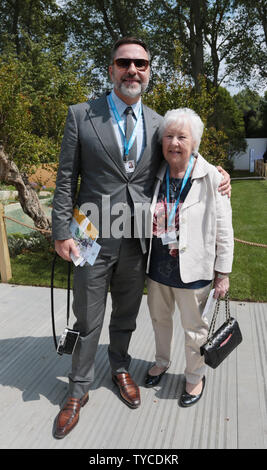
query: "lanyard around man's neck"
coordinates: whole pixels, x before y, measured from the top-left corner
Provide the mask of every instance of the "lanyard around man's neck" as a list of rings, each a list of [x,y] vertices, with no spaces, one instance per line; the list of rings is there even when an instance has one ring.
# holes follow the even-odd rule
[[[137,134],[137,126],[141,118],[142,112],[142,106],[140,105],[138,114],[134,128],[129,140],[127,141],[125,134],[124,126],[123,121],[120,116],[113,100],[111,95],[110,93],[107,97],[115,118],[123,137],[124,145],[124,152],[126,156],[128,155],[131,148],[133,144]]]

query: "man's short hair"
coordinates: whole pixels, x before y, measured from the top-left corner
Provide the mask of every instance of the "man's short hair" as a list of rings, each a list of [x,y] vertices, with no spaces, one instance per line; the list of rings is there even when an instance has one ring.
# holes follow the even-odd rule
[[[111,54],[111,59],[110,64],[113,65],[114,58],[117,50],[121,45],[128,44],[135,44],[139,45],[144,48],[145,51],[147,52],[149,60],[150,60],[150,53],[148,48],[145,42],[142,40],[138,38],[134,37],[124,37],[119,39],[114,43],[113,48]]]

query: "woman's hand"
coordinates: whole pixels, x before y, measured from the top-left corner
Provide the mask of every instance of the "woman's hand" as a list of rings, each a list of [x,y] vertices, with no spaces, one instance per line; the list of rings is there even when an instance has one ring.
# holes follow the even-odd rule
[[[215,291],[214,294],[214,298],[218,299],[219,298],[224,297],[227,292],[229,289],[229,279],[228,275],[226,275],[222,278],[218,277],[218,273],[216,273],[215,276],[214,283],[214,287]]]
[[[231,181],[230,176],[221,166],[217,166],[218,171],[222,174],[223,178],[223,179],[220,184],[218,189],[222,194],[223,195],[227,194],[227,195],[230,199],[231,195]]]

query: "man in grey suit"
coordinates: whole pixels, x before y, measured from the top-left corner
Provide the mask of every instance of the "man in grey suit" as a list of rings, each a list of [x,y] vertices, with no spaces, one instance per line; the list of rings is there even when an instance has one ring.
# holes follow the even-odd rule
[[[142,298],[145,276],[146,254],[146,243],[144,227],[136,227],[134,215],[136,207],[141,204],[150,203],[154,180],[162,158],[157,136],[157,130],[162,117],[141,102],[141,95],[148,85],[150,70],[149,62],[150,56],[146,44],[134,38],[123,38],[115,43],[109,73],[114,86],[112,92],[97,99],[69,107],[62,146],[52,213],[53,236],[57,253],[69,262],[71,253],[78,255],[69,227],[72,216],[74,203],[83,209],[93,202],[100,215],[98,223],[100,251],[93,265],[74,266],[73,287],[73,309],[76,320],[74,329],[81,333],[72,358],[72,368],[69,378],[69,395],[66,403],[56,418],[54,436],[61,439],[71,431],[78,421],[80,408],[88,402],[88,391],[94,377],[94,362],[105,311],[107,294],[109,286],[112,300],[112,309],[109,329],[110,341],[108,351],[113,381],[118,387],[121,398],[131,409],[140,406],[140,391],[128,372],[131,358],[127,352],[132,333],[136,326],[136,319]],[[118,216],[118,209],[129,208],[122,218],[122,230],[107,230],[106,221],[111,227]],[[76,199],[78,175],[82,178]]]
[[[76,320],[74,327],[81,334],[72,357],[72,370],[69,376],[69,398],[56,419],[55,437],[62,438],[71,430],[78,421],[80,408],[88,401],[88,391],[94,376],[94,362],[105,311],[107,294],[109,286],[112,299],[112,310],[110,324],[110,344],[108,350],[113,382],[118,386],[122,400],[133,409],[140,405],[139,389],[132,379],[128,371],[131,358],[127,352],[132,333],[136,326],[136,319],[142,297],[145,277],[146,245],[145,234],[139,234],[138,238],[132,236],[137,229],[134,225],[134,205],[151,201],[152,188],[161,159],[161,151],[157,139],[157,128],[162,117],[141,103],[141,95],[148,85],[150,72],[149,61],[149,51],[143,42],[133,38],[124,38],[115,44],[109,69],[110,77],[114,85],[112,93],[86,103],[70,106],[66,123],[62,146],[52,213],[53,236],[57,253],[66,260],[70,260],[70,252],[78,254],[69,227],[72,216],[79,174],[81,178],[76,204],[83,209],[87,203],[94,203],[99,209],[99,237],[97,242],[102,246],[93,266],[87,264],[82,267],[74,267],[73,286],[73,309]],[[134,144],[130,149],[125,148],[126,137],[120,129],[118,121],[128,121],[124,111],[131,106],[134,112],[133,121],[135,137]],[[127,235],[121,230],[119,234],[104,230],[103,224],[108,217],[111,226],[118,215],[117,204],[129,208],[124,226]]]

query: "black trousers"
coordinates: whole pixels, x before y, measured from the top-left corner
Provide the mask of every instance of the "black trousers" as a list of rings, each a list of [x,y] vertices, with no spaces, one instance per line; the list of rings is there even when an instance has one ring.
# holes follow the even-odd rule
[[[94,266],[87,265],[74,268],[73,287],[73,311],[76,318],[74,329],[80,331],[80,337],[72,357],[72,370],[69,376],[69,395],[78,398],[82,397],[89,389],[94,377],[94,362],[105,313],[107,295],[109,286],[112,300],[112,310],[109,328],[110,342],[108,352],[112,373],[128,372],[131,356],[127,353],[132,333],[136,327],[136,319],[142,298],[145,278],[146,256],[142,253],[139,239],[129,238],[122,238],[118,252],[109,257],[99,255]]]

